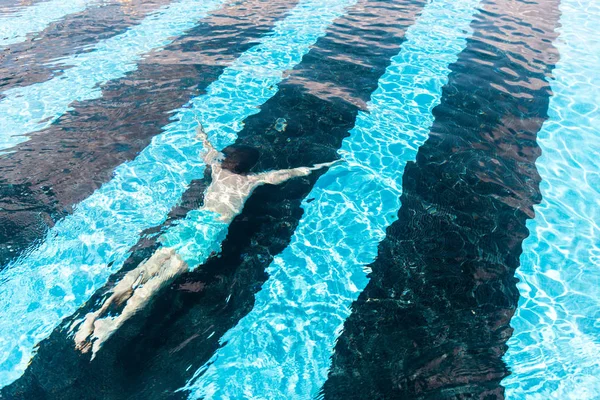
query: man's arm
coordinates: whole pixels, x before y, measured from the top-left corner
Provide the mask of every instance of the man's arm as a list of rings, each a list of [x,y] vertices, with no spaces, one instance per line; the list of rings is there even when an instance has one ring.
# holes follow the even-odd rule
[[[215,164],[219,162],[222,157],[222,153],[216,150],[212,144],[208,139],[207,135],[204,130],[200,122],[198,122],[197,133],[197,138],[201,141],[206,152],[203,156],[203,159],[206,164],[212,167]]]
[[[301,167],[290,169],[281,170],[264,172],[256,175],[256,178],[262,183],[277,185],[295,177],[308,176],[311,172],[325,167],[329,167],[333,165],[342,161],[341,159],[332,162],[324,163],[317,164],[312,167]]]

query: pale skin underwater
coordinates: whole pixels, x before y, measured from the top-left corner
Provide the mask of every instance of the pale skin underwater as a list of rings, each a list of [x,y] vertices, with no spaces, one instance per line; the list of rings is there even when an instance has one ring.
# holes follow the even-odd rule
[[[98,310],[87,314],[74,336],[75,347],[84,353],[92,349],[92,360],[100,349],[103,343],[133,315],[148,304],[156,292],[173,281],[178,276],[191,269],[174,248],[161,247],[146,261],[127,273],[112,290],[110,295]],[[211,168],[212,181],[204,193],[204,204],[200,209],[214,213],[219,221],[227,225],[242,212],[245,203],[257,187],[267,184],[277,185],[296,177],[306,176],[316,170],[334,165],[342,160],[319,164],[309,167],[302,167],[252,174],[240,174],[228,169],[226,155],[214,149],[200,123],[197,130],[197,137],[202,143],[206,151],[203,157],[205,164]],[[105,316],[112,305],[119,306],[126,303],[118,316]]]

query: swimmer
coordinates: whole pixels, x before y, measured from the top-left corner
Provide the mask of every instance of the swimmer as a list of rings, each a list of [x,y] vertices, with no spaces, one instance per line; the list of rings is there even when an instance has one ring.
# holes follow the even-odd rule
[[[303,167],[274,171],[269,171],[257,174],[248,174],[247,172],[258,160],[258,150],[244,146],[233,146],[225,149],[224,154],[217,151],[212,145],[200,124],[198,131],[198,139],[202,141],[204,147],[207,151],[204,156],[204,163],[211,167],[212,182],[207,189],[204,196],[204,209],[212,211],[219,215],[221,221],[229,223],[241,212],[246,201],[257,187],[267,184],[277,185],[283,183],[292,178],[306,176],[313,171],[330,166],[340,161],[318,164],[312,167]]]
[[[277,185],[296,177],[308,176],[312,171],[331,166],[341,160],[311,166],[252,174],[248,172],[258,161],[258,150],[245,146],[230,146],[222,152],[217,151],[210,142],[200,123],[197,132],[197,137],[202,143],[206,151],[203,157],[205,164],[211,168],[212,181],[204,193],[204,205],[200,208],[201,215],[215,216],[216,222],[206,221],[207,225],[218,226],[212,231],[205,231],[204,235],[212,242],[212,246],[220,250],[220,242],[224,237],[231,221],[242,212],[245,203],[257,187],[267,184]],[[178,276],[191,269],[174,246],[163,246],[146,261],[127,273],[119,283],[112,289],[112,293],[97,311],[88,313],[80,325],[74,337],[76,349],[84,353],[92,349],[92,360],[105,341],[129,318],[149,303],[153,295],[163,287],[169,284]],[[121,312],[117,316],[108,315],[111,306],[123,306]],[[200,263],[197,259],[195,265]]]
[[[165,248],[160,248],[146,261],[133,270],[128,272],[123,278],[112,290],[112,294],[97,311],[87,314],[75,335],[76,348],[85,354],[92,348],[92,359],[105,341],[131,316],[144,307],[150,300],[153,294],[165,285],[171,282],[174,278],[188,270],[187,264],[177,255],[173,249]],[[102,318],[113,304],[119,306],[126,302],[121,314],[115,317],[109,316]],[[93,343],[87,339],[93,334]]]

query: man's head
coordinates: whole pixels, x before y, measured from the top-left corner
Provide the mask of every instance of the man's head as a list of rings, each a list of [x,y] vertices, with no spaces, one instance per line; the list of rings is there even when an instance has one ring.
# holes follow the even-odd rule
[[[244,175],[249,173],[252,167],[254,167],[258,161],[259,157],[259,151],[252,147],[243,145],[232,145],[225,148],[222,152],[225,156],[221,164],[223,168],[240,175]]]

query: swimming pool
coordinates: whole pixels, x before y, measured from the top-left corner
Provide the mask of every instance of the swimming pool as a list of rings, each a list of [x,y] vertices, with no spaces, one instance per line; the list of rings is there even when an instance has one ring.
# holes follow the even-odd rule
[[[600,170],[595,159],[600,153],[600,88],[597,83],[600,41],[593,24],[600,21],[600,3],[571,0],[527,1],[499,0],[296,0],[104,2],[35,0],[29,4],[0,4],[0,19],[0,127],[0,397],[13,399],[316,398],[423,398],[600,399]],[[220,185],[228,184],[202,156],[208,148],[197,133],[199,124],[216,150],[231,154],[257,153],[248,175],[301,168],[341,160],[330,166],[255,187],[243,197],[243,208],[233,220],[217,221],[204,194],[220,192],[224,205],[233,199]],[[98,321],[87,340],[94,353],[76,345],[77,335],[111,294],[140,271],[129,292]],[[121,324],[112,324],[131,307],[136,310]],[[156,255],[171,251],[170,264]]]

